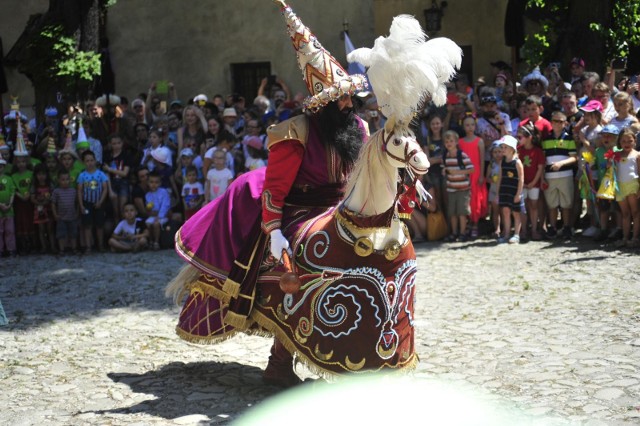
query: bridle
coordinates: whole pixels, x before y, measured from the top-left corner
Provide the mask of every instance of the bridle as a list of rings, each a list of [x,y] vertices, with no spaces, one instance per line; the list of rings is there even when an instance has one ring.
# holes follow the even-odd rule
[[[398,156],[389,151],[387,146],[393,137],[394,145],[398,139],[394,138],[395,130],[391,130],[388,134],[384,140],[381,148],[386,155],[395,160],[405,165],[405,167],[410,169],[410,174],[412,174],[413,168],[410,163],[410,159],[419,152],[420,152],[420,148],[415,148],[409,151],[409,143],[405,144],[404,151],[404,158]]]

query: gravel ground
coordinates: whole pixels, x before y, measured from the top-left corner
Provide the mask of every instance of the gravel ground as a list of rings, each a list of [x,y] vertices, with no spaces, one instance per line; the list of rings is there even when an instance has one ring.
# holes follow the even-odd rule
[[[418,243],[419,279],[417,299],[417,348],[421,361],[413,380],[443,383],[471,390],[486,400],[515,407],[535,424],[640,425],[640,280],[636,277],[640,264],[638,253],[588,244],[536,242],[512,246],[483,241],[447,244]],[[173,332],[179,310],[163,297],[163,288],[183,263],[171,250],[127,255],[97,254],[80,257],[34,256],[0,260],[0,297],[11,324],[0,328],[0,425],[129,425],[214,424],[231,422],[254,405],[281,392],[261,383],[261,370],[265,367],[271,341],[261,337],[240,336],[215,346],[195,346],[179,340]],[[300,367],[301,377],[312,377],[308,371]]]

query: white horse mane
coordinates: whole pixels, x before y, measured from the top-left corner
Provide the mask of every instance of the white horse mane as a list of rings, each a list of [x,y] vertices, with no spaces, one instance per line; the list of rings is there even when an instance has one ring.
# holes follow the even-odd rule
[[[384,142],[384,130],[379,130],[373,134],[363,146],[346,185],[345,197],[343,204],[351,210],[364,215],[367,211],[374,214],[380,214],[387,210],[393,202],[397,189],[397,168],[391,165],[382,147]],[[387,203],[390,199],[391,204]]]

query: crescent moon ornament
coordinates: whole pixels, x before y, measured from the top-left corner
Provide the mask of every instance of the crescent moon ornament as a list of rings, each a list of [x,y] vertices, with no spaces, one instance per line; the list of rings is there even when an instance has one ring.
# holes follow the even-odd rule
[[[327,361],[331,359],[333,355],[333,350],[326,354],[320,352],[319,348],[319,344],[316,344],[315,348],[314,349],[314,353],[317,358],[323,361]]]
[[[351,362],[348,355],[345,358],[345,364],[349,370],[353,371],[357,371],[363,368],[365,364],[366,360],[366,358],[362,358],[361,362],[355,363]]]

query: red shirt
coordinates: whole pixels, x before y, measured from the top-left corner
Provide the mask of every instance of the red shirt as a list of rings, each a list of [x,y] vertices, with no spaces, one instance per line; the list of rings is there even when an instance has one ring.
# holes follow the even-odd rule
[[[546,119],[540,116],[537,121],[533,124],[538,130],[540,134],[540,141],[550,139],[553,132],[551,123]],[[531,121],[528,117],[520,122],[519,126],[522,126]]]
[[[518,146],[518,155],[523,164],[524,172],[524,183],[525,185],[533,181],[540,166],[544,168],[545,162],[545,158],[544,153],[541,148],[534,146],[530,149],[527,149],[522,146]],[[540,178],[534,187],[539,188],[541,179]]]

